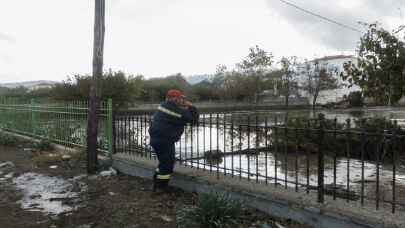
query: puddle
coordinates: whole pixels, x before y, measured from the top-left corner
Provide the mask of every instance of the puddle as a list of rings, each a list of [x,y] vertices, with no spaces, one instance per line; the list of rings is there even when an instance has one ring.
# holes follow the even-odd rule
[[[78,185],[78,182],[71,181],[56,177],[51,177],[35,173],[26,173],[12,180],[17,189],[23,193],[23,198],[19,202],[22,208],[31,211],[40,211],[46,214],[50,214],[57,215],[64,212],[68,212],[74,210],[79,206],[75,201],[79,195],[80,191],[74,190],[74,185]],[[67,205],[62,202],[67,200],[73,205]],[[85,185],[80,189],[85,191]]]

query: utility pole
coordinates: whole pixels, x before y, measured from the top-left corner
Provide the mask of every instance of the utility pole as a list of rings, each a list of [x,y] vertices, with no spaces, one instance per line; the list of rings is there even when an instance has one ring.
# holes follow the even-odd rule
[[[99,99],[100,95],[98,89],[98,84],[99,80],[102,76],[103,72],[103,56],[104,46],[105,24],[105,0],[95,0],[95,9],[94,32],[93,61],[93,68],[91,84],[90,86],[89,103],[88,123],[87,130],[87,171],[90,175],[96,173],[98,164],[97,157],[97,149],[98,123],[98,119]]]

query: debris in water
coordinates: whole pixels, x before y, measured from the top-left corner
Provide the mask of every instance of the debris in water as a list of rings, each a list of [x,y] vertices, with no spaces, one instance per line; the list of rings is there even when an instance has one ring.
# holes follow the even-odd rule
[[[275,224],[277,228],[285,228],[285,226],[283,226],[277,222]]]
[[[79,197],[79,193],[70,191],[72,188],[72,184],[68,181],[61,178],[55,177],[51,177],[40,174],[34,173],[24,173],[24,174],[14,179],[13,182],[16,186],[17,189],[21,190],[23,194],[23,198],[19,202],[23,209],[27,209],[31,211],[39,211],[43,212],[47,214],[55,214],[55,215],[75,209],[70,206],[64,205],[62,201],[54,199],[76,199]]]
[[[167,222],[171,222],[174,220],[172,218],[166,215],[162,215],[161,218],[163,221]]]
[[[62,156],[63,161],[64,160],[68,160],[72,158],[71,157],[70,155],[66,155],[66,154]]]
[[[110,176],[117,175],[117,171],[115,169],[111,168],[108,170],[107,170],[100,172],[100,175],[103,176]]]
[[[90,175],[89,177],[88,175],[88,180],[95,180],[99,177],[96,175]]]
[[[84,224],[84,225],[77,226],[77,228],[91,228],[92,225],[88,224]]]
[[[10,173],[9,173],[3,177],[6,179],[9,179],[13,177],[14,175],[14,173],[12,172]]]
[[[55,169],[59,167],[57,165],[53,165],[48,168]]]
[[[15,167],[14,163],[13,163],[9,161],[1,163],[0,164],[0,168],[6,168]]]
[[[87,175],[85,174],[81,174],[83,175],[79,175],[72,178],[74,179],[71,180],[76,181],[77,181],[87,177]]]

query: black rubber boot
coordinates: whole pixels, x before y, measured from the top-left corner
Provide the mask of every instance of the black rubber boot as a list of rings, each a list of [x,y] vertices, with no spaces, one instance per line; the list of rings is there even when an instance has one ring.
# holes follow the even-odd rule
[[[167,193],[169,189],[168,185],[169,181],[170,180],[164,180],[156,179],[154,182],[153,192],[160,193]]]
[[[157,174],[156,171],[153,177],[153,182],[152,191],[155,192],[156,192],[157,188],[158,190],[158,185]]]
[[[164,179],[166,180],[158,180],[161,182],[159,184],[161,185],[159,187],[162,189],[168,189],[169,179]]]

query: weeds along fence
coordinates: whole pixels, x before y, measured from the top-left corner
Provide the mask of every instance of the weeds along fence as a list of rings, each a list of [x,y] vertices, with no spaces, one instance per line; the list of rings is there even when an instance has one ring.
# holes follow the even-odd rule
[[[15,99],[0,99],[0,129],[40,139],[46,139],[59,144],[69,146],[85,147],[86,143],[88,112],[88,101],[77,101],[61,103],[38,103],[33,100],[29,102],[23,101],[19,101]],[[112,151],[112,101],[100,102],[99,115],[99,134],[98,141],[100,151],[106,153]]]
[[[366,122],[362,123],[349,120],[341,124],[337,119],[327,120],[322,118],[309,120],[269,118],[265,115],[249,114],[212,113],[200,115],[200,120],[196,125],[187,126],[181,139],[176,145],[176,158],[181,165],[203,170],[218,177],[227,176],[237,179],[244,179],[281,188],[292,188],[297,192],[316,193],[319,201],[342,199],[348,202],[358,201],[363,205],[371,205],[377,209],[383,207],[394,212],[399,208],[403,209],[405,200],[405,172],[403,160],[405,145],[403,131],[394,124],[388,126],[384,129],[374,129],[369,127]],[[115,153],[124,153],[156,160],[153,150],[149,145],[149,138],[148,129],[151,123],[151,114],[126,113],[114,114],[114,132]]]

